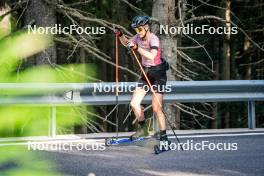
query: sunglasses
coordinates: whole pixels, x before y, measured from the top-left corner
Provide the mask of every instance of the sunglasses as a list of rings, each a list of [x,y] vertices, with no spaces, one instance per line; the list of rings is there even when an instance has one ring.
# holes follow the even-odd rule
[[[142,27],[138,27],[136,28],[133,29],[137,32],[136,33],[142,32],[141,31],[144,29]]]

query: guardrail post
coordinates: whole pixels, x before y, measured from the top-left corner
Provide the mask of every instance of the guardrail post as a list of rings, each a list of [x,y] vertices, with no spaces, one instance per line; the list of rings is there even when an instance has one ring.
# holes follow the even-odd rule
[[[251,129],[255,129],[256,127],[255,112],[255,102],[253,101],[249,101],[248,104],[248,128]]]
[[[51,106],[50,122],[49,135],[49,136],[54,137],[56,136],[56,106]]]

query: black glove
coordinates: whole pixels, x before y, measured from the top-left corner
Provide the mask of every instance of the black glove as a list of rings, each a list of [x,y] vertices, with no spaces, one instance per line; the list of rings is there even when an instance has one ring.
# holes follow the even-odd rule
[[[119,27],[115,27],[114,30],[115,34],[119,35],[118,36],[118,37],[122,37],[124,35],[124,31],[120,28]]]
[[[128,41],[126,45],[126,47],[129,51],[130,49],[137,50],[138,49],[138,45],[137,44],[130,41]]]

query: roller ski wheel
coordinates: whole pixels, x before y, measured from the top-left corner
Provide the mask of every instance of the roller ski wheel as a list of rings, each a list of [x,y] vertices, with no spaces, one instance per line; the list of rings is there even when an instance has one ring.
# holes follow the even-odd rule
[[[114,140],[113,138],[106,138],[105,141],[105,146],[111,146],[113,144]]]

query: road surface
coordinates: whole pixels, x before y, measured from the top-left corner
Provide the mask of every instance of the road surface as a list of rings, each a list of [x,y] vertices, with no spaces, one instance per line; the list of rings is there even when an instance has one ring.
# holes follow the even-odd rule
[[[210,175],[214,176],[218,175],[237,176],[257,175],[262,176],[264,175],[264,133],[243,133],[229,134],[225,134],[181,135],[180,139],[183,144],[188,142],[193,144],[205,142],[205,144],[212,143],[211,145],[222,143],[236,145],[230,150],[227,146],[227,150],[211,150],[205,147],[205,150],[188,150],[182,151],[176,150],[170,151],[157,155],[153,154],[153,150],[151,146],[140,146],[136,145],[122,146],[114,146],[108,147],[103,151],[72,150],[70,151],[37,151],[42,154],[39,160],[48,158],[53,160],[57,163],[58,171],[59,172],[64,175],[88,176],[109,176],[113,175],[116,176],[120,175],[125,176],[135,175],[140,176],[150,176],[197,175]],[[172,142],[176,143],[175,138],[171,138]]]

